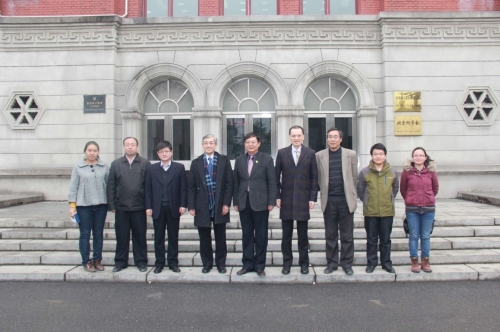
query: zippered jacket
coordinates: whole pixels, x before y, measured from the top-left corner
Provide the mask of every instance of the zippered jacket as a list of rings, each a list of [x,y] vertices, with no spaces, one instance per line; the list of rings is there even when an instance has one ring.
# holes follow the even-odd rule
[[[411,165],[411,161],[407,160],[404,164],[401,179],[401,194],[405,201],[406,206],[424,207],[435,206],[435,196],[438,194],[439,186],[436,170],[436,162],[430,162],[428,167],[424,167],[420,172],[415,167]]]
[[[363,215],[369,217],[379,217],[394,216],[395,214],[394,201],[399,189],[399,183],[397,171],[386,162],[381,171],[378,171],[372,161],[370,161],[369,165],[361,170],[358,177],[357,186],[357,194],[363,203]]]
[[[145,177],[147,166],[151,164],[147,159],[140,157],[138,153],[131,165],[126,156],[121,157],[112,162],[110,168],[107,188],[108,210],[113,211],[113,210],[132,211],[145,210]]]

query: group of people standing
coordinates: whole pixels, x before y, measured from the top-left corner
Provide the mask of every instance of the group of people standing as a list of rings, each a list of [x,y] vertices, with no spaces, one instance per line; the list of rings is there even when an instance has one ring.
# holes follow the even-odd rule
[[[84,147],[85,158],[73,167],[69,192],[70,216],[78,212],[80,233],[79,246],[84,269],[89,272],[103,271],[102,259],[103,231],[107,210],[115,213],[116,248],[114,273],[128,267],[130,232],[132,236],[134,263],[142,273],[147,270],[147,216],[153,217],[155,258],[154,274],[161,273],[165,265],[174,272],[179,273],[178,246],[180,218],[187,210],[194,219],[194,224],[198,230],[203,273],[209,273],[215,263],[218,273],[226,274],[226,223],[230,222],[230,205],[239,215],[242,232],[242,268],[236,272],[239,276],[254,271],[260,276],[265,276],[268,239],[269,213],[275,206],[279,208],[282,222],[282,235],[283,275],[289,274],[293,263],[292,244],[293,228],[296,221],[300,273],[309,274],[308,220],[317,200],[318,190],[321,194],[321,208],[324,217],[326,245],[326,267],[323,273],[330,274],[341,266],[347,275],[353,275],[354,245],[354,216],[358,196],[362,201],[367,242],[366,253],[367,260],[366,273],[372,273],[378,264],[377,247],[380,242],[380,265],[389,273],[395,273],[390,256],[395,197],[400,189],[405,202],[407,219],[410,231],[409,246],[413,272],[431,272],[429,259],[430,239],[435,210],[435,198],[439,187],[434,163],[421,147],[414,149],[411,160],[405,162],[400,184],[397,171],[386,161],[387,151],[384,145],[377,143],[369,150],[372,158],[369,164],[358,173],[358,158],[354,151],[341,147],[343,132],[336,127],[327,131],[327,149],[317,152],[303,145],[305,131],[299,126],[292,126],[289,130],[290,146],[280,149],[274,162],[271,156],[259,151],[261,140],[253,131],[244,136],[245,153],[236,158],[233,171],[228,157],[217,152],[217,139],[213,134],[205,135],[202,140],[203,154],[192,161],[188,178],[183,164],[172,161],[173,148],[169,141],[159,142],[155,150],[161,162],[152,164],[138,154],[138,139],[129,136],[123,140],[124,156],[112,162],[110,168],[99,159],[99,145],[91,140]],[[91,233],[93,238],[93,256],[91,260],[89,242]],[[418,261],[418,242],[420,238],[421,244],[421,266]],[[215,260],[212,246],[212,228],[215,236]],[[164,248],[167,230],[168,248]]]

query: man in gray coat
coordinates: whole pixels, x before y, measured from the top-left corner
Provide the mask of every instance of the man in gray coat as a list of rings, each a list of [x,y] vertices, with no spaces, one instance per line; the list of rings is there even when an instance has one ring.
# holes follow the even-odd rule
[[[225,265],[227,253],[226,232],[226,223],[230,222],[229,212],[233,191],[233,175],[229,159],[225,156],[215,151],[217,146],[217,139],[211,134],[203,136],[202,145],[205,153],[193,160],[190,167],[188,191],[188,208],[191,215],[194,216],[194,224],[198,227],[198,231],[200,240],[200,254],[203,264],[202,273],[209,273],[212,268],[214,259],[213,256],[211,232],[211,226],[213,222],[216,250],[215,261],[219,273],[224,274],[227,272]]]
[[[292,246],[293,224],[295,219],[297,223],[298,246],[299,258],[299,264],[302,274],[309,274],[308,237],[308,221],[310,218],[309,210],[313,208],[317,199],[317,167],[314,149],[310,149],[302,144],[304,140],[304,132],[302,126],[292,126],[289,130],[289,136],[291,145],[278,151],[276,162],[276,174],[278,186],[276,207],[280,208],[280,217],[282,220],[282,237],[281,248],[283,256],[283,266],[282,273],[288,276],[293,261]]]
[[[329,274],[338,269],[339,263],[347,275],[353,275],[352,267],[354,255],[353,228],[353,218],[357,205],[357,195],[356,188],[358,172],[358,159],[355,152],[341,147],[343,134],[341,130],[336,128],[332,128],[327,131],[327,143],[329,148],[316,153],[318,169],[318,179],[321,195],[321,207],[324,215],[326,246],[326,252],[327,266],[323,273]],[[340,263],[339,260],[339,249],[338,244],[339,230],[341,243],[340,256]]]
[[[242,229],[243,259],[242,257],[243,268],[236,273],[241,275],[255,270],[259,276],[265,276],[264,268],[265,269],[268,238],[268,225],[269,213],[274,207],[276,203],[276,197],[277,187],[275,170],[273,161],[271,156],[261,152],[259,152],[260,140],[259,136],[252,132],[244,136],[244,143],[247,153],[236,158],[234,169],[234,188],[233,201],[234,209],[239,212]]]

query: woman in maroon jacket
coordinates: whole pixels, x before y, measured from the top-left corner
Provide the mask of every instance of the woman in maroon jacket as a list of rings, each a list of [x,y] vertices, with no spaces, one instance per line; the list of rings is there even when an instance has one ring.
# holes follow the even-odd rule
[[[417,273],[421,270],[428,273],[432,272],[429,261],[430,243],[430,234],[432,229],[435,212],[435,196],[437,195],[439,187],[436,171],[436,164],[432,161],[423,148],[417,146],[412,153],[412,160],[408,160],[404,163],[400,186],[400,191],[405,201],[406,209],[406,217],[408,222],[409,232],[409,246],[411,261],[411,271]],[[419,266],[418,257],[418,242],[419,238],[421,247],[421,266]]]

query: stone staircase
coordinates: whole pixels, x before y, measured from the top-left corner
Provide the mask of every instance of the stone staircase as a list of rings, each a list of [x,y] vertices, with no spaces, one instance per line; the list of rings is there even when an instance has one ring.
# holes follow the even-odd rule
[[[155,276],[150,269],[145,273],[140,273],[133,265],[132,254],[130,254],[129,268],[119,273],[111,273],[115,249],[114,214],[108,213],[104,234],[103,264],[108,267],[105,272],[92,274],[84,271],[80,265],[78,246],[79,231],[76,224],[69,222],[67,202],[43,202],[0,209],[0,280],[52,280],[182,282],[235,282],[280,283],[295,282],[299,283],[352,282],[440,280],[471,280],[500,278],[500,207],[453,199],[440,199],[437,204],[436,222],[431,241],[431,262],[434,272],[414,274],[410,272],[409,264],[408,241],[402,228],[403,202],[398,200],[396,204],[396,215],[392,235],[392,259],[397,275],[387,273],[378,267],[373,274],[365,274],[364,269],[366,264],[365,249],[366,243],[363,225],[362,207],[360,201],[354,218],[355,226],[354,235],[355,241],[354,276],[346,276],[341,270],[329,275],[324,275],[323,270],[326,263],[323,217],[318,204],[313,211],[309,225],[311,273],[307,275],[301,275],[298,268],[292,268],[292,273],[287,276],[281,275],[282,258],[280,247],[282,233],[278,208],[272,211],[270,217],[269,241],[267,258],[266,277],[259,277],[254,273],[236,277],[235,272],[241,267],[241,229],[237,213],[232,209],[231,222],[227,226],[228,255],[226,264],[229,268],[227,275],[219,275],[215,269],[209,274],[201,274],[201,263],[197,230],[193,225],[192,217],[187,214],[181,217],[179,261],[182,271],[179,275],[166,270]],[[154,266],[154,254],[152,220],[148,219],[148,265]],[[294,257],[298,258],[295,247]]]

